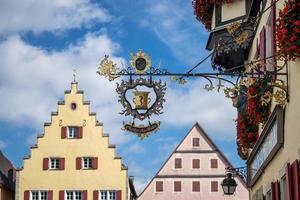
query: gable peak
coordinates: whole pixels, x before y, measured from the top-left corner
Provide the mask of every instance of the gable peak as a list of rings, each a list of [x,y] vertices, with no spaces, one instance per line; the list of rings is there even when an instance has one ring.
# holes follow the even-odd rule
[[[76,94],[78,91],[78,82],[72,82],[71,85],[71,94]]]

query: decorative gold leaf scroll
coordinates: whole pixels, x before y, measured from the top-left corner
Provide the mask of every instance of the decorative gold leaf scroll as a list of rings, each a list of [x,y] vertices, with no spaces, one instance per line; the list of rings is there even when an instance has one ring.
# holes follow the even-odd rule
[[[119,75],[117,75],[117,71],[119,70],[113,62],[114,61],[112,61],[108,59],[110,57],[107,55],[106,54],[104,58],[100,63],[100,65],[97,72],[98,74],[103,76],[109,79],[109,81],[112,81],[119,77]]]

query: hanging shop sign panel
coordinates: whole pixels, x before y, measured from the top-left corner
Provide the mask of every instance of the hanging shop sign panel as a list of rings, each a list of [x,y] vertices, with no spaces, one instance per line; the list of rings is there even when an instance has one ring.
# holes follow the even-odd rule
[[[253,185],[262,173],[265,168],[280,149],[283,145],[284,141],[284,109],[280,106],[276,106],[271,116],[267,122],[265,126],[259,139],[253,149],[247,161],[248,171],[248,176],[251,186]]]

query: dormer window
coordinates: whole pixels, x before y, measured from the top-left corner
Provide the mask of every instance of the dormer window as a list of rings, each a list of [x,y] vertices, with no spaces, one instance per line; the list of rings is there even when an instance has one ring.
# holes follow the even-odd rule
[[[78,138],[78,127],[68,127],[67,132],[67,138]]]

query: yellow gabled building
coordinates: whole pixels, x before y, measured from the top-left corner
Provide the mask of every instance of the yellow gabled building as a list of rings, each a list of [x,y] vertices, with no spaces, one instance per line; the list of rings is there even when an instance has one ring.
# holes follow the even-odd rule
[[[31,155],[24,159],[23,168],[19,169],[17,173],[16,190],[16,200],[119,200],[128,200],[133,199],[136,194],[133,185],[133,180],[128,177],[127,168],[122,163],[121,157],[116,156],[115,146],[109,144],[109,139],[108,135],[103,134],[103,125],[96,120],[96,114],[89,111],[90,103],[85,101],[83,97],[83,91],[78,90],[78,84],[74,81],[71,85],[71,90],[65,92],[65,100],[58,103],[58,112],[51,113],[51,123],[44,124],[44,134],[38,137],[37,145],[31,147]]]

